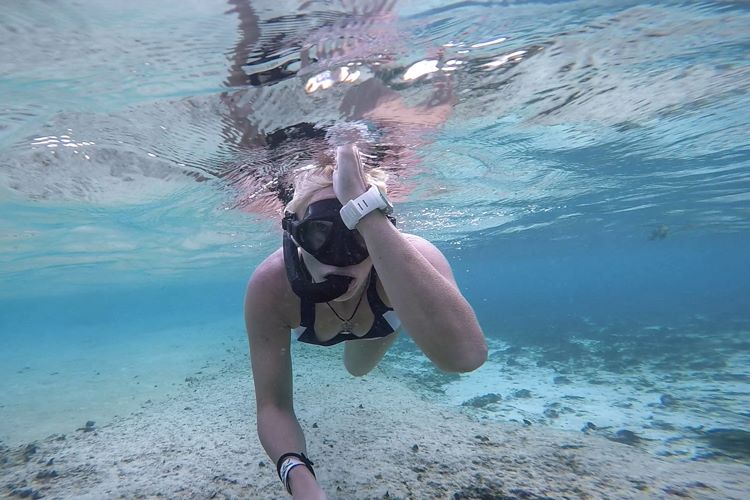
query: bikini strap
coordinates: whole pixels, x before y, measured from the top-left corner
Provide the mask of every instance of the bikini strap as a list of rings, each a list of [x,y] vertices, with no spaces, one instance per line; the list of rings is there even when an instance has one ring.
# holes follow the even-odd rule
[[[374,315],[381,316],[386,312],[393,309],[384,304],[378,293],[377,286],[377,273],[374,266],[371,271],[370,279],[367,292],[368,302]]]
[[[303,297],[300,301],[300,326],[309,327],[307,328],[314,327],[315,319],[315,303],[305,299]]]

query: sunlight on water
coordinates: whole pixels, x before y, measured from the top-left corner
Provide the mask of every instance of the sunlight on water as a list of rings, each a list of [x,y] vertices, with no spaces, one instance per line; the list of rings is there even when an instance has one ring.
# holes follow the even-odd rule
[[[236,8],[224,13],[221,2],[192,2],[176,17],[169,1],[147,14],[134,3],[117,13],[94,3],[81,12],[67,6],[52,23],[45,22],[43,3],[32,2],[22,10],[7,12],[1,35],[16,57],[4,57],[4,98],[2,187],[8,197],[20,200],[80,201],[95,206],[139,204],[176,196],[195,206],[217,203],[215,192],[223,192],[229,207],[247,206],[242,196],[326,147],[314,138],[287,145],[273,135],[305,122],[325,127],[337,120],[365,120],[381,130],[385,166],[399,171],[411,199],[454,206],[437,225],[433,219],[423,222],[407,207],[406,225],[438,239],[462,239],[477,230],[512,225],[523,229],[526,215],[546,212],[558,218],[558,211],[611,214],[640,210],[671,224],[685,226],[699,218],[700,225],[744,229],[746,217],[747,159],[741,145],[748,128],[740,110],[748,105],[742,55],[744,10],[700,5],[594,7],[583,2],[570,2],[561,17],[558,4],[528,4],[508,10],[445,4],[382,10],[380,3],[361,4],[359,10],[321,11],[312,3],[295,18],[268,9]],[[19,64],[26,50],[29,61],[42,54],[43,64]],[[417,146],[421,151],[418,158],[403,154]],[[168,18],[167,30],[150,29]],[[396,98],[403,109],[381,103]],[[208,182],[198,190],[189,187],[196,181]],[[66,33],[63,45],[55,33]]]

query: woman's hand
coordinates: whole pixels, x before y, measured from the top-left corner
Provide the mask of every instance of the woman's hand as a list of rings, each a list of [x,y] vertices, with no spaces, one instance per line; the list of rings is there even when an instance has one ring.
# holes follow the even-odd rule
[[[336,147],[336,167],[333,174],[333,189],[339,201],[343,204],[363,194],[369,188],[366,186],[362,164],[357,146],[353,144]]]

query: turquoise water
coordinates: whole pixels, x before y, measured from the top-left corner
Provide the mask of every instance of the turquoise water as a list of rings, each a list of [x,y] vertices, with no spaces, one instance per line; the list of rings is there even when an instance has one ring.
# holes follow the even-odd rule
[[[83,0],[76,3],[31,1],[4,6],[0,31],[0,441],[16,444],[127,413],[145,400],[162,397],[197,369],[214,370],[228,347],[243,342],[242,298],[251,271],[281,241],[277,219],[248,202],[248,192],[311,156],[321,142],[304,138],[271,146],[273,134],[308,122],[325,129],[335,122],[357,121],[343,104],[354,88],[376,80],[411,107],[435,98],[448,110],[435,126],[425,126],[409,114],[367,120],[397,181],[408,187],[396,203],[401,229],[430,238],[444,251],[491,344],[490,362],[474,375],[442,379],[428,367],[413,371],[414,345],[404,338],[384,362],[387,369],[406,373],[423,393],[457,406],[485,393],[501,393],[505,402],[477,407],[479,417],[579,429],[585,424],[630,430],[655,439],[654,452],[686,458],[746,459],[746,451],[705,446],[707,431],[732,428],[744,440],[750,427],[750,198],[748,6],[740,2],[397,2],[390,11],[373,2],[330,4],[322,2],[131,1],[126,6]],[[360,68],[360,79],[306,93],[311,78],[340,67]],[[432,60],[440,69],[407,79],[408,68],[429,68]],[[554,400],[562,384],[577,407]],[[530,390],[531,398],[513,397],[520,389]]]

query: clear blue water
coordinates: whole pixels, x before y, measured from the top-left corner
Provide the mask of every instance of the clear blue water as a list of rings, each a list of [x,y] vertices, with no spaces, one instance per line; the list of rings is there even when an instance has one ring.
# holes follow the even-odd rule
[[[742,2],[397,2],[391,11],[369,11],[376,3],[261,2],[183,1],[80,2],[15,2],[3,7],[0,31],[0,441],[23,442],[130,410],[129,404],[163,395],[199,367],[220,362],[225,345],[243,342],[242,301],[245,283],[255,266],[280,243],[278,222],[247,203],[247,179],[267,180],[309,155],[314,143],[289,141],[274,149],[263,144],[270,134],[306,122],[324,126],[351,119],[340,107],[348,89],[373,76],[411,106],[432,96],[435,75],[404,80],[405,71],[420,61],[439,59],[454,97],[445,123],[425,131],[409,120],[385,119],[379,126],[408,132],[399,146],[412,152],[399,178],[411,189],[397,205],[401,228],[432,239],[448,256],[462,289],[475,308],[493,350],[490,363],[459,387],[446,380],[442,391],[459,404],[485,390],[507,395],[510,388],[492,378],[518,357],[525,378],[549,369],[568,377],[648,378],[652,403],[683,390],[671,438],[714,428],[750,430],[750,129],[749,5]],[[647,432],[653,405],[624,423],[596,411],[612,402],[590,398],[592,404],[577,420],[546,416],[529,408],[481,408],[482,417],[539,422],[573,429],[590,420]],[[360,64],[363,80],[306,94],[309,77],[352,62]],[[386,361],[394,371],[414,347],[404,339]],[[728,392],[710,401],[697,394],[714,383]],[[300,53],[316,56],[308,66],[300,65]],[[660,450],[692,458],[697,451]],[[247,23],[256,24],[258,36],[250,36]],[[724,458],[737,450],[712,450]]]

